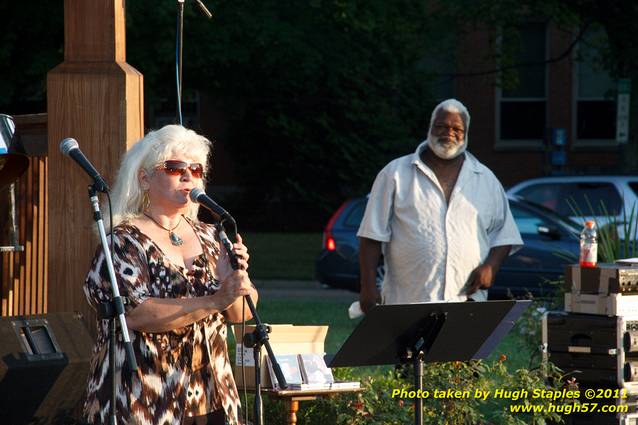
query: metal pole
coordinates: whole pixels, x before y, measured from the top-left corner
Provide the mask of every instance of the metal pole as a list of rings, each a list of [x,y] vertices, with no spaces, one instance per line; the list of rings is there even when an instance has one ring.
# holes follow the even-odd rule
[[[424,368],[423,361],[424,355],[423,351],[419,351],[414,355],[414,359],[415,387],[417,391],[414,403],[415,407],[415,425],[423,425],[423,401],[421,397],[423,386],[423,380]]]

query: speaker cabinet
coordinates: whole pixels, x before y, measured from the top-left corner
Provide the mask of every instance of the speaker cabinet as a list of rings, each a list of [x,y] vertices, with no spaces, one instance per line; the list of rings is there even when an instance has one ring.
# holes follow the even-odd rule
[[[0,421],[7,424],[20,425],[68,424],[79,418],[85,393],[90,359],[94,343],[80,316],[73,313],[53,313],[39,316],[19,316],[0,318]]]

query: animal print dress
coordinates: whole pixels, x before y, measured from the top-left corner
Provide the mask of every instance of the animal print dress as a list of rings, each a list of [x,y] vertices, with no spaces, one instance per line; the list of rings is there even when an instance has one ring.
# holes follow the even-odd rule
[[[203,415],[222,408],[230,425],[240,424],[240,403],[229,360],[226,343],[227,329],[223,314],[216,313],[185,327],[166,332],[148,333],[129,330],[130,335],[139,369],[137,374],[133,374],[126,368],[124,347],[119,331],[116,349],[116,361],[121,370],[116,376],[118,381],[117,410],[118,423],[141,425],[161,424],[180,425],[184,417]],[[125,223],[115,226],[113,261],[121,296],[127,298],[129,303],[125,308],[129,311],[150,297],[163,298],[195,297],[214,294],[220,285],[210,273],[207,262],[220,256],[214,226],[188,220],[201,241],[203,252],[194,262],[191,270],[172,264],[169,259],[153,241],[133,225]],[[100,424],[108,423],[111,395],[108,321],[98,319],[98,335],[91,362],[84,413],[85,418],[89,423]],[[103,249],[99,245],[83,288],[89,302],[95,309],[100,302],[111,300],[111,290]]]

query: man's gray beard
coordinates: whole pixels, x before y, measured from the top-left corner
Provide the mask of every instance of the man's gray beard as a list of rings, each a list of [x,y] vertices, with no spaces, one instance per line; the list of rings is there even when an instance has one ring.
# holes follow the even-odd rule
[[[466,149],[467,145],[467,141],[464,139],[462,144],[456,144],[450,147],[446,147],[439,142],[440,137],[436,137],[429,133],[427,141],[428,146],[436,156],[442,159],[446,160],[450,160],[455,158],[464,153]]]

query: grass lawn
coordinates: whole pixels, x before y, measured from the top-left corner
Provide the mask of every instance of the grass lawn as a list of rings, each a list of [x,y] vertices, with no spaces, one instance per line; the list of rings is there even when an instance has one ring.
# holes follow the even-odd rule
[[[319,325],[328,325],[329,328],[325,344],[325,352],[335,354],[355,327],[359,320],[351,320],[346,313],[350,303],[327,299],[265,299],[261,298],[259,304],[258,311],[261,318],[265,323],[274,324]]]
[[[310,280],[314,279],[314,261],[321,249],[322,233],[246,233],[241,235],[250,252],[250,275],[256,279],[277,279]]]

